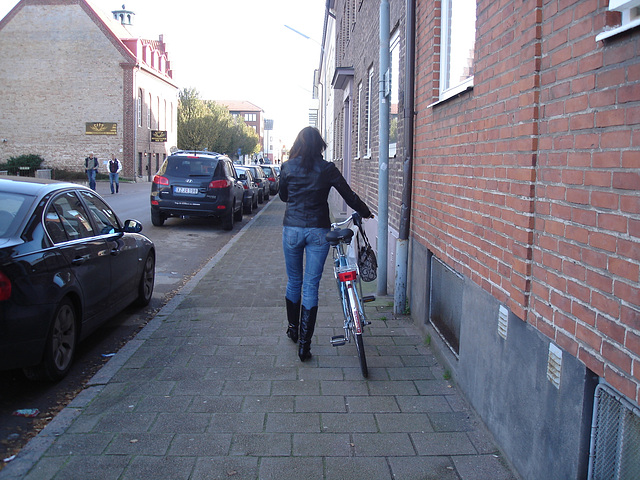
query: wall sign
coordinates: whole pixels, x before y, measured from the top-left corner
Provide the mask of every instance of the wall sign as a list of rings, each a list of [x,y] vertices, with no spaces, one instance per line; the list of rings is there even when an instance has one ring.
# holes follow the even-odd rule
[[[117,123],[105,122],[86,122],[86,128],[85,133],[88,135],[117,135]]]
[[[153,130],[151,132],[151,142],[166,142],[167,140],[167,131]]]

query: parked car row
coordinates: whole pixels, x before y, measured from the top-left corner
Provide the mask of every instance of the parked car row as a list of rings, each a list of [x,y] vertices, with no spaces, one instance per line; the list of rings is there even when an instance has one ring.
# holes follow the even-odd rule
[[[154,243],[141,233],[142,225],[136,220],[121,221],[104,199],[91,189],[75,184],[23,177],[3,177],[0,181],[0,370],[22,368],[29,378],[55,381],[65,376],[71,366],[79,342],[103,323],[132,303],[140,307],[146,306],[151,300],[154,287],[156,254]]]
[[[151,191],[151,218],[154,226],[162,226],[167,218],[208,217],[220,220],[225,230],[233,230],[234,222],[243,220],[243,213],[250,213],[278,191],[278,180],[273,168],[268,168],[269,174],[264,169],[272,166],[256,165],[242,166],[233,164],[229,157],[215,152],[189,151],[178,151],[166,158],[153,179]]]
[[[270,193],[274,195],[278,193],[279,189],[279,166],[271,164],[262,164],[260,166],[265,173],[268,179],[270,186]]]

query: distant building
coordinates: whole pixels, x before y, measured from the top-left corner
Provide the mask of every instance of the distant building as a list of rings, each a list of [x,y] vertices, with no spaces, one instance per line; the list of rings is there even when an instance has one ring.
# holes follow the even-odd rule
[[[260,107],[255,105],[248,101],[228,100],[215,100],[216,103],[226,106],[231,114],[235,117],[241,117],[247,125],[251,127],[258,134],[262,148],[265,149],[264,136],[264,110]]]
[[[93,152],[105,162],[113,152],[123,162],[123,177],[148,179],[177,142],[177,118],[178,88],[174,81],[166,47],[161,34],[158,40],[142,40],[131,30],[135,13],[124,8],[110,17],[88,0],[21,0],[0,22],[0,89],[4,113],[0,117],[0,138],[7,140],[0,143],[0,161],[22,154],[37,154],[46,159],[46,166],[71,170],[83,169],[82,162],[89,152]]]

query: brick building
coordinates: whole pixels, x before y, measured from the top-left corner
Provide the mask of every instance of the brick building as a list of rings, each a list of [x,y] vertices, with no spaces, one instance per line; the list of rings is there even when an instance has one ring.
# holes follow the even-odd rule
[[[0,127],[0,156],[2,160],[22,154],[37,154],[45,158],[45,166],[76,170],[83,169],[83,158],[93,151],[103,163],[114,153],[123,163],[123,176],[130,178],[150,178],[176,141],[178,89],[172,79],[172,71],[162,36],[157,40],[145,40],[136,36],[132,24],[134,13],[126,10],[116,11],[110,16],[102,12],[88,0],[21,0],[0,22],[0,96],[3,106]]]
[[[640,428],[640,130],[640,0],[575,0],[564,2],[464,0],[390,0],[391,50],[395,31],[399,33],[400,93],[397,112],[403,112],[404,63],[412,54],[415,61],[413,152],[403,152],[403,117],[399,115],[397,148],[389,151],[389,256],[399,223],[402,156],[412,156],[411,217],[408,292],[411,317],[430,334],[432,344],[509,459],[525,479],[542,479],[613,478],[618,467],[622,478],[639,478]],[[340,165],[353,186],[377,210],[377,101],[369,103],[369,78],[378,79],[379,1],[336,0],[326,21],[323,65],[333,62],[333,91],[326,95],[321,128],[330,141],[330,157]],[[415,6],[415,49],[405,53],[403,5]],[[319,77],[321,84],[328,69],[322,66]]]
[[[378,185],[379,57],[379,2],[359,0],[336,0],[328,3],[333,15],[326,15],[323,37],[323,52],[315,89],[318,93],[320,108],[319,129],[328,145],[325,157],[338,165],[347,180],[366,203],[376,210]],[[389,272],[395,264],[395,248],[400,219],[400,199],[402,192],[403,139],[404,123],[402,113],[404,106],[403,102],[405,39],[405,0],[391,0],[389,20],[390,28],[391,85],[390,106],[394,134],[390,139],[389,178],[389,254],[387,260]],[[332,191],[331,201],[333,210],[339,216],[347,213],[347,204]],[[377,220],[366,222],[365,227],[373,238],[377,227]]]
[[[261,146],[264,150],[265,146],[264,112],[264,110],[250,102],[246,101],[228,100],[216,100],[216,103],[226,106],[231,114],[235,117],[240,116],[248,126],[252,128],[258,134]]]

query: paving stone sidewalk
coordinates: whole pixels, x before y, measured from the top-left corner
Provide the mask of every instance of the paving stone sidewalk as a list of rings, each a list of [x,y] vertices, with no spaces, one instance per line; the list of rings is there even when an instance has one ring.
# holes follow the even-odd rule
[[[354,345],[331,347],[329,337],[342,333],[341,312],[329,261],[321,285],[317,326],[311,349],[314,358],[304,364],[298,360],[296,346],[285,336],[286,320],[284,297],[286,279],[281,244],[281,224],[285,205],[276,197],[240,230],[231,241],[167,306],[93,378],[87,388],[44,429],[0,474],[0,480],[19,479],[179,480],[222,479],[334,480],[434,479],[443,480],[516,479],[485,429],[441,367],[409,317],[394,318],[387,298],[366,306],[371,324],[364,335],[370,378],[362,379]]]

